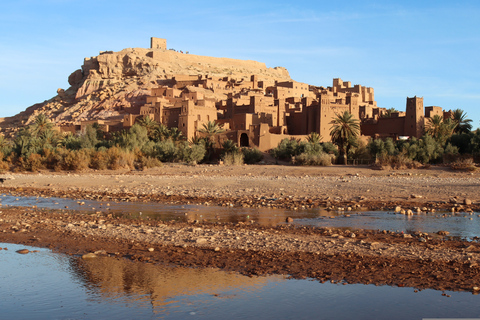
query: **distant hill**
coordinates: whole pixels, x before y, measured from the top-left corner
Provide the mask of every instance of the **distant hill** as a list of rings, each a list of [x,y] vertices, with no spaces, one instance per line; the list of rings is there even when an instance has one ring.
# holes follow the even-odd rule
[[[70,85],[69,89],[58,89],[56,96],[46,101],[30,106],[24,111],[12,117],[0,119],[0,128],[4,133],[12,134],[20,127],[32,123],[39,113],[45,113],[51,121],[59,125],[77,123],[84,120],[107,119],[113,119],[120,118],[131,110],[144,104],[151,88],[161,85],[176,75],[207,75],[221,77],[230,77],[236,79],[250,79],[250,75],[257,75],[259,80],[275,80],[282,81],[291,80],[288,71],[283,67],[267,68],[265,64],[256,61],[209,57],[182,53],[170,50],[135,48],[129,48],[118,52],[101,52],[97,57],[85,58],[81,69],[75,71],[67,78]]]

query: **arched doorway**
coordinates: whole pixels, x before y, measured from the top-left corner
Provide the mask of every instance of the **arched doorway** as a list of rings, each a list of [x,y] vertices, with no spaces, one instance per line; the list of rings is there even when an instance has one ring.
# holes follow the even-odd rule
[[[249,147],[249,138],[247,134],[246,133],[242,133],[240,137],[240,147]]]

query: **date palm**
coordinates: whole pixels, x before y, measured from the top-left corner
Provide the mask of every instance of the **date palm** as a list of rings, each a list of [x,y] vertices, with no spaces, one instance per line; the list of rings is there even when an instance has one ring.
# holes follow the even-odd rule
[[[354,118],[347,110],[343,114],[339,114],[329,123],[332,124],[330,135],[333,143],[337,145],[339,149],[340,157],[343,157],[344,164],[347,164],[347,154],[349,147],[349,141],[356,137],[360,135],[360,127],[359,120]]]
[[[40,135],[52,130],[54,125],[48,118],[45,114],[41,113],[36,117],[34,122],[31,127],[32,133],[36,135]]]
[[[435,115],[432,117],[428,118],[426,126],[426,130],[425,132],[435,138],[439,136],[441,129],[441,128],[443,121],[443,117],[439,115]]]
[[[459,134],[463,133],[467,133],[471,132],[472,126],[471,122],[473,121],[470,119],[466,119],[467,115],[463,110],[459,109],[454,109],[453,112],[452,118],[456,125],[454,132]]]
[[[209,161],[212,157],[214,152],[215,141],[214,143],[214,136],[217,134],[224,132],[225,130],[214,121],[209,121],[205,124],[204,122],[203,127],[203,128],[197,131],[205,135],[205,145],[206,143],[207,153],[206,157]]]
[[[310,143],[315,144],[319,144],[321,141],[322,140],[322,136],[319,134],[315,132],[311,132],[307,137],[307,141]]]
[[[139,125],[146,128],[147,130],[148,137],[152,140],[154,140],[154,134],[155,130],[158,126],[159,125],[156,121],[152,120],[150,116],[146,115],[145,116],[137,121]]]

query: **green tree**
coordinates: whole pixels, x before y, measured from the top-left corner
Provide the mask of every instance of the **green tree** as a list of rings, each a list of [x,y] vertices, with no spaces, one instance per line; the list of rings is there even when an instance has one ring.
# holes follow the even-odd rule
[[[205,145],[207,150],[206,157],[207,160],[211,160],[212,156],[213,156],[215,144],[214,137],[217,134],[224,132],[225,130],[214,121],[208,121],[206,124],[204,123],[202,128],[198,131],[203,134],[205,135]]]
[[[343,158],[343,163],[347,165],[347,155],[349,147],[350,147],[349,142],[353,138],[357,137],[360,133],[360,129],[359,120],[355,119],[347,110],[343,114],[339,114],[329,123],[332,124],[330,134],[332,141],[339,147],[340,158]]]
[[[320,144],[320,143],[322,139],[321,135],[315,132],[312,132],[308,135],[307,140],[309,143]]]
[[[467,115],[463,110],[459,109],[455,109],[453,112],[452,118],[456,125],[454,131],[455,133],[459,133],[459,134],[463,133],[467,133],[471,132],[472,128],[471,119],[466,119]]]
[[[442,124],[443,120],[443,117],[439,115],[435,115],[432,117],[428,118],[425,130],[425,133],[429,134],[431,136],[436,138],[439,134],[441,129],[440,128]]]
[[[145,116],[138,120],[137,123],[141,126],[145,128],[146,128],[148,136],[150,140],[155,140],[155,131],[159,126],[159,125],[156,121],[152,120],[150,116],[146,115]]]
[[[45,114],[42,113],[36,116],[34,123],[31,126],[31,128],[32,134],[36,135],[40,135],[44,133],[53,129],[54,125],[48,118]]]

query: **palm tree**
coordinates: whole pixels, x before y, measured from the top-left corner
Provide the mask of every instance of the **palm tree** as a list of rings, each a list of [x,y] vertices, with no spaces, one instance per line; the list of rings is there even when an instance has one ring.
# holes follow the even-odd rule
[[[3,157],[6,156],[10,153],[12,145],[11,141],[7,140],[1,133],[0,135],[0,153],[2,153],[2,155],[0,155],[0,162],[1,162]]]
[[[456,127],[457,127],[457,123],[451,118],[443,119],[443,117],[439,115],[435,115],[429,119],[426,125],[426,129],[425,133],[433,137],[437,142],[445,143],[448,138],[453,134]]]
[[[354,138],[360,135],[360,129],[359,120],[354,118],[347,110],[343,114],[339,114],[329,123],[332,124],[330,135],[333,143],[337,144],[339,148],[340,157],[343,157],[344,161],[344,164],[347,164],[347,154],[349,146],[349,141]]]
[[[153,139],[155,142],[162,141],[166,140],[170,134],[170,132],[168,128],[163,124],[160,123],[153,131],[152,135]]]
[[[319,144],[323,138],[319,134],[315,132],[312,132],[308,135],[307,140],[308,142],[314,144]]]
[[[137,121],[139,125],[146,128],[147,130],[148,137],[152,140],[154,140],[154,134],[155,130],[158,126],[159,125],[156,121],[152,120],[150,116],[149,115],[145,115],[145,116]]]
[[[443,117],[439,115],[434,115],[433,117],[429,118],[428,119],[426,126],[426,130],[425,132],[435,138],[437,138],[439,135],[443,121]]]
[[[205,143],[207,151],[206,159],[210,159],[211,158],[214,152],[214,148],[215,144],[214,139],[213,137],[217,134],[224,132],[225,130],[214,121],[209,121],[205,124],[203,124],[203,128],[199,130],[198,131],[206,136],[205,139]]]
[[[174,142],[181,141],[179,140],[184,140],[184,138],[183,133],[176,127],[172,127],[167,133],[167,138],[171,139]]]
[[[471,124],[472,120],[470,119],[466,119],[467,115],[463,110],[459,109],[455,109],[453,112],[452,117],[456,125],[454,132],[459,134],[463,133],[467,133],[471,132],[472,126]]]
[[[221,133],[225,131],[225,130],[214,121],[209,121],[205,124],[204,122],[202,129],[198,130],[200,132],[206,134],[206,136],[210,138],[219,133]]]
[[[386,110],[385,113],[384,113],[379,117],[384,118],[390,118],[394,112],[398,112],[399,111],[394,108],[390,108]]]
[[[42,134],[53,129],[53,124],[43,112],[36,117],[34,122],[32,125],[32,133],[37,135]]]

